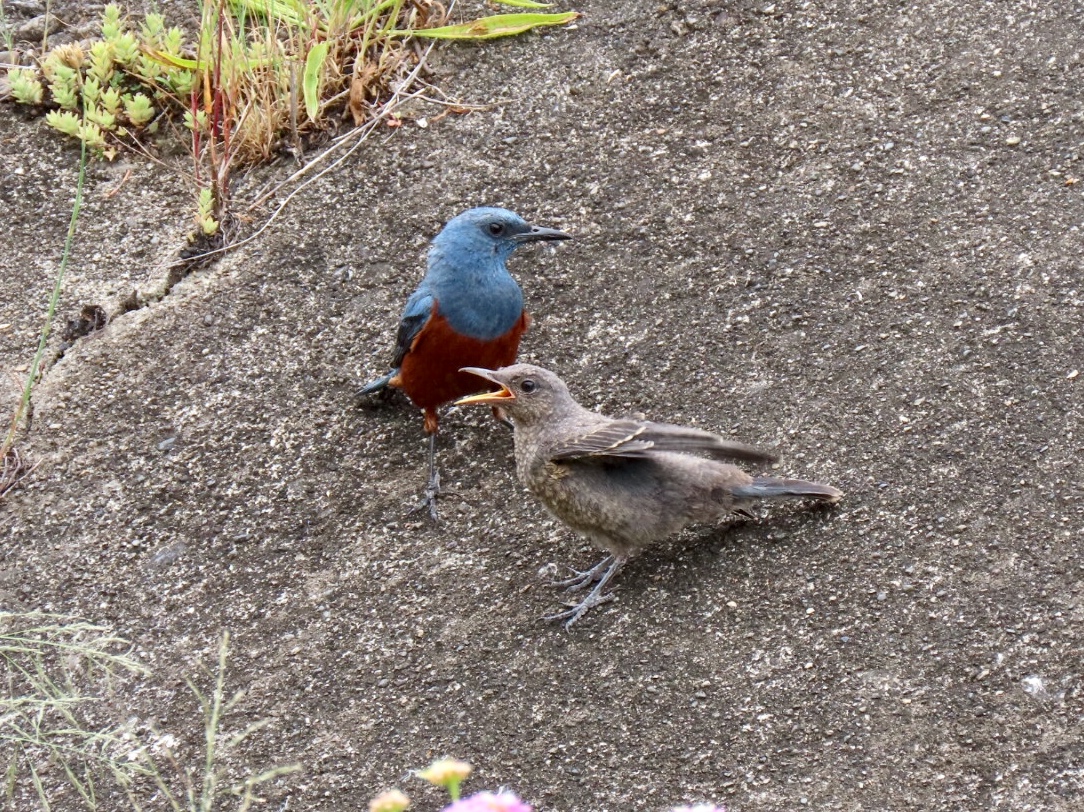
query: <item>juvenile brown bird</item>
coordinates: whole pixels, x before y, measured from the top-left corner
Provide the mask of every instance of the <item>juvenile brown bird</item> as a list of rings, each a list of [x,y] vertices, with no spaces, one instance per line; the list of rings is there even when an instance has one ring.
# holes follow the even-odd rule
[[[456,403],[498,405],[514,423],[517,472],[521,481],[562,521],[609,553],[597,566],[555,584],[575,591],[596,585],[582,601],[546,620],[564,620],[567,629],[589,609],[613,599],[602,590],[633,554],[650,544],[677,532],[693,522],[710,522],[730,512],[746,514],[747,507],[758,499],[793,497],[837,503],[844,493],[829,485],[793,479],[754,477],[720,459],[772,462],[773,455],[695,428],[626,419],[613,419],[585,409],[573,399],[563,381],[552,372],[533,365],[519,364],[496,370],[469,367],[463,369],[499,385],[499,391],[462,398]]]

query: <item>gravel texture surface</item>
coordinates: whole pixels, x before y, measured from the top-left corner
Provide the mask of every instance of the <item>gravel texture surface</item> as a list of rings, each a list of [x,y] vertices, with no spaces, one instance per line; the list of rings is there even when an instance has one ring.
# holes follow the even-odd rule
[[[435,809],[440,795],[405,773],[447,753],[476,765],[469,788],[511,786],[543,812],[618,812],[715,799],[735,810],[1074,810],[1084,805],[1084,504],[1081,481],[1084,290],[1084,6],[1079,2],[636,2],[581,0],[576,29],[433,52],[433,80],[456,98],[493,109],[390,130],[300,196],[264,236],[67,348],[39,385],[23,451],[40,463],[30,480],[0,503],[0,601],[6,607],[72,612],[117,627],[154,674],[125,688],[115,713],[176,735],[181,756],[194,756],[203,730],[184,678],[213,663],[221,630],[233,632],[230,686],[247,691],[231,724],[266,718],[270,724],[226,760],[233,777],[296,760],[305,770],[268,787],[269,809],[351,811],[394,783]],[[521,357],[559,371],[584,405],[711,429],[780,452],[787,474],[833,483],[848,495],[833,511],[778,506],[756,521],[695,528],[643,554],[618,579],[617,598],[568,632],[538,620],[563,600],[537,574],[547,563],[591,565],[598,552],[551,520],[514,478],[510,435],[479,410],[447,414],[439,450],[446,491],[439,525],[411,513],[426,477],[421,417],[405,403],[358,403],[357,386],[386,368],[400,307],[420,277],[427,242],[454,213],[487,203],[575,234],[574,242],[522,251],[511,262],[535,320]],[[34,346],[68,222],[77,152],[8,106],[0,114],[3,232],[0,259],[0,408],[9,409]],[[60,324],[94,304],[113,314],[133,290],[148,301],[189,225],[191,199],[182,178],[130,157],[92,167]]]

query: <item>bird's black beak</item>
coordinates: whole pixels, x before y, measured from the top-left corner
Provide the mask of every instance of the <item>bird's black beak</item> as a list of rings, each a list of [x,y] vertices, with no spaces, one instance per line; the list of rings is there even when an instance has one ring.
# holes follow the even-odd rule
[[[503,382],[498,379],[496,371],[473,367],[463,367],[460,371],[472,374],[489,381],[500,387],[498,391],[479,394],[465,397],[455,401],[455,405],[473,405],[478,404],[499,405],[515,399],[514,395]]]
[[[559,230],[555,229],[536,226],[531,226],[530,231],[517,234],[511,238],[518,243],[527,243],[539,241],[559,241],[572,239],[571,235]]]

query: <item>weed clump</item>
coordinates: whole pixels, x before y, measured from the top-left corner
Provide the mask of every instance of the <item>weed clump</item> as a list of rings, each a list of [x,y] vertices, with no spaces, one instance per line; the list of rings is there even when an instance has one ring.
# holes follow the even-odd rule
[[[489,15],[467,23],[447,26],[447,8],[435,0],[202,0],[198,30],[191,40],[179,27],[168,27],[162,14],[149,13],[137,25],[115,3],[105,6],[98,36],[88,43],[62,45],[47,52],[36,67],[17,67],[7,73],[12,97],[17,103],[48,109],[45,120],[56,130],[85,144],[95,158],[113,159],[121,148],[144,152],[153,148],[153,136],[166,128],[188,134],[197,189],[196,231],[192,241],[219,242],[231,222],[228,208],[231,172],[268,160],[285,150],[299,154],[307,141],[337,130],[343,123],[358,126],[371,120],[382,102],[398,90],[421,59],[420,38],[484,40],[573,21],[579,14],[531,12]],[[547,5],[529,0],[497,0],[514,6],[541,9]]]
[[[0,796],[11,802],[36,798],[41,808],[74,808],[71,802],[89,810],[105,809],[104,799],[119,794],[133,810],[143,809],[146,797],[156,796],[177,812],[212,812],[228,796],[235,796],[238,812],[250,809],[258,799],[255,793],[263,785],[299,771],[299,764],[276,766],[228,784],[223,762],[267,724],[258,720],[240,730],[226,731],[228,715],[245,697],[244,691],[228,695],[226,685],[230,633],[223,633],[218,648],[217,669],[206,672],[212,683],[210,692],[186,680],[202,714],[201,751],[183,758],[176,738],[132,717],[121,722],[117,697],[131,680],[148,678],[151,672],[131,654],[132,645],[106,626],[70,616],[38,612],[0,612],[0,767],[5,777]]]

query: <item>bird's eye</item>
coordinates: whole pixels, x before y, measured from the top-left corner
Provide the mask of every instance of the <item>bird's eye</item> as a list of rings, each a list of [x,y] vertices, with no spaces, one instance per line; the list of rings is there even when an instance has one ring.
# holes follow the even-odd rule
[[[531,379],[526,379],[521,382],[520,387],[521,391],[527,394],[534,392],[537,388],[537,384]]]
[[[496,222],[490,222],[487,227],[489,232],[492,236],[501,236],[504,232],[505,228],[503,224]]]

